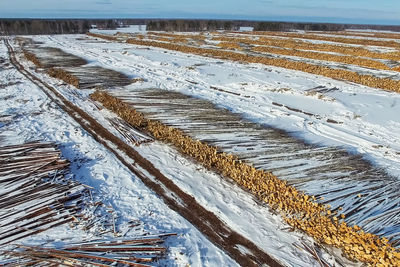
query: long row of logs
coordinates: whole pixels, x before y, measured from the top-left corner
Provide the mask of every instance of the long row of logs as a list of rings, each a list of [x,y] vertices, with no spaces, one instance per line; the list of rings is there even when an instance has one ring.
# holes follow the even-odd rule
[[[80,88],[80,84],[79,80],[76,76],[65,70],[60,68],[50,68],[46,70],[46,73],[50,76],[61,80],[68,84],[70,84],[76,87],[76,88]]]
[[[41,66],[42,68],[42,65],[40,61],[36,56],[36,55],[26,50],[23,50],[23,53],[25,57],[26,58],[30,61],[34,63],[34,65],[35,65],[40,68]]]
[[[262,52],[280,55],[291,56],[320,60],[342,63],[355,65],[363,67],[381,70],[397,71],[397,68],[392,68],[378,60],[364,58],[370,54],[379,58],[386,57],[386,59],[395,60],[395,59],[400,60],[400,53],[380,53],[372,52],[367,49],[361,48],[361,53],[347,55],[343,54],[343,55],[313,51],[314,44],[295,40],[286,40],[270,38],[260,38],[256,40],[249,38],[241,38],[225,36],[216,36],[211,39],[215,41],[221,41],[216,45],[224,49],[235,50],[242,50],[240,43],[251,45],[257,45],[251,49],[256,52]],[[182,44],[187,42],[187,38],[191,38],[192,34],[188,36],[176,34],[159,33],[153,38],[153,34],[148,34],[147,37],[152,38],[156,41],[159,41]],[[334,51],[338,46],[328,45],[331,50],[323,50],[325,51],[341,53],[341,51]],[[349,49],[350,47],[339,46],[339,49],[342,48],[352,51],[357,51],[356,48]],[[186,42],[180,42],[183,37]],[[325,46],[322,44],[318,44],[314,46]],[[169,36],[165,39],[163,35]],[[309,51],[302,51],[303,49]]]
[[[381,78],[370,75],[365,75],[357,73],[353,71],[341,69],[334,69],[326,66],[316,65],[309,63],[300,62],[277,58],[271,58],[260,56],[256,56],[230,51],[225,51],[214,49],[195,47],[150,41],[132,39],[128,39],[126,42],[131,44],[156,47],[171,50],[211,57],[249,63],[258,63],[300,71],[323,76],[335,79],[348,81],[367,86],[391,91],[400,92],[400,81],[387,78]]]
[[[366,45],[371,46],[393,47],[394,48],[400,49],[400,42],[392,41],[380,40],[362,39],[348,38],[344,37],[328,36],[314,35],[298,33],[288,32],[264,32],[257,31],[253,32],[243,32],[243,34],[256,35],[265,35],[272,36],[287,37],[314,40],[333,42],[348,44]]]
[[[290,37],[282,38],[278,36],[265,36],[267,35],[257,36],[245,35],[242,33],[233,34],[225,33],[223,34],[216,32],[210,34],[213,36],[209,39],[217,41],[234,42],[254,45],[278,47],[290,49],[305,50],[328,52],[333,52],[345,55],[366,58],[400,61],[400,51],[394,52],[376,52],[362,46],[350,46],[345,44],[335,43],[314,43],[309,41],[292,38]],[[149,33],[145,36],[150,37],[153,35],[168,37],[173,41],[177,43],[186,43],[188,39],[197,39],[206,40],[206,35],[197,35],[173,33]],[[143,39],[145,35],[141,35],[141,39]]]
[[[80,87],[80,83],[78,78],[74,75],[65,70],[64,70],[60,68],[48,68],[47,70],[46,68],[46,73],[50,76],[61,80],[68,84],[70,84],[78,88]],[[36,66],[40,68],[44,67],[43,66],[43,65],[40,61],[36,56],[36,55],[32,53],[25,50],[23,50],[23,53],[26,59],[30,61]]]
[[[350,31],[313,31],[309,32],[305,32],[308,34],[333,35],[343,36],[356,37],[375,38],[394,39],[400,39],[400,32],[396,33],[378,32],[370,32]]]
[[[17,245],[13,250],[9,250],[2,253],[4,257],[8,258],[6,261],[8,266],[29,266],[34,265],[43,266],[47,265],[58,266],[123,266],[144,267],[151,266],[165,254],[167,250],[163,245],[165,238],[177,234],[164,234],[160,235],[125,239],[110,239],[90,241],[80,243],[59,245],[55,244],[51,246],[40,247],[36,246]]]
[[[349,47],[327,44],[316,44],[290,39],[286,40],[270,38],[262,38],[255,40],[248,38],[241,38],[224,36],[222,37],[214,37],[213,40],[224,42],[241,43],[257,46],[253,48],[254,51],[271,53],[283,55],[295,56],[320,60],[324,60],[349,64],[358,65],[363,67],[387,70],[396,70],[379,61],[373,59],[400,60],[400,52],[384,53],[372,52],[365,48]],[[316,51],[341,53],[343,55],[315,52]],[[365,58],[366,57],[370,57],[372,59]],[[300,51],[302,50],[309,50],[307,51]]]
[[[101,103],[104,107],[117,114],[128,123],[150,134],[159,140],[172,144],[182,153],[193,158],[207,168],[218,172],[225,177],[232,179],[238,184],[252,193],[259,199],[268,203],[270,207],[281,213],[286,222],[297,229],[302,230],[320,242],[341,248],[349,258],[356,259],[375,266],[394,266],[400,264],[400,252],[390,245],[386,238],[380,238],[372,234],[363,232],[358,226],[349,226],[341,220],[342,216],[333,213],[328,206],[318,204],[314,197],[302,193],[270,173],[256,168],[240,160],[236,156],[219,152],[217,148],[193,139],[180,130],[166,125],[158,121],[148,119],[141,113],[137,111],[127,104],[105,92],[97,91],[91,95],[92,99]]]

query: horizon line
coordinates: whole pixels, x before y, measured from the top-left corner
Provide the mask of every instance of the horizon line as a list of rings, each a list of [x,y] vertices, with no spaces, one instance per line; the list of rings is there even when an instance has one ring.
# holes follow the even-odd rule
[[[44,17],[36,17],[0,17],[0,20],[36,20],[34,19],[43,20],[208,20],[231,21],[237,21],[260,22],[272,22],[285,23],[316,24],[327,24],[356,25],[379,26],[400,26],[400,21],[396,24],[389,24],[384,22],[378,23],[356,22],[334,22],[318,20],[313,21],[303,20],[285,20],[275,19],[265,20],[261,19],[239,18],[193,18],[179,17],[175,18],[171,17],[135,17],[137,18],[129,17]],[[334,19],[340,19],[338,18],[331,18]]]

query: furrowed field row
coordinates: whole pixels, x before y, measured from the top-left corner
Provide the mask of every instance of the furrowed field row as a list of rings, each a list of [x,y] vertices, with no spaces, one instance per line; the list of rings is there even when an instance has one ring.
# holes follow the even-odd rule
[[[375,46],[391,47],[395,48],[400,49],[400,42],[392,41],[383,41],[363,39],[355,39],[340,37],[334,37],[322,36],[306,34],[297,33],[293,33],[285,32],[287,33],[273,32],[236,32],[246,35],[258,35],[265,36],[263,35],[271,36],[288,37],[304,39],[315,40],[334,42],[340,43],[364,45]]]
[[[400,264],[400,252],[393,247],[386,239],[363,231],[357,226],[351,227],[339,219],[345,217],[332,212],[329,206],[317,203],[314,197],[305,194],[281,180],[269,172],[259,169],[239,160],[236,156],[218,151],[218,148],[192,138],[180,130],[166,125],[156,120],[148,119],[128,104],[105,92],[98,91],[90,95],[92,99],[101,103],[104,107],[117,114],[128,123],[153,136],[159,140],[173,145],[182,153],[193,158],[205,167],[233,180],[239,185],[252,193],[260,200],[265,202],[273,209],[280,213],[286,222],[295,228],[305,232],[320,242],[340,248],[349,258],[359,260],[373,266],[395,266]]]
[[[380,78],[369,75],[362,75],[352,71],[339,69],[335,69],[324,66],[315,65],[307,63],[291,61],[286,59],[270,58],[259,56],[253,56],[241,53],[205,48],[187,46],[151,41],[146,41],[133,39],[129,39],[125,42],[136,45],[151,46],[176,51],[223,59],[231,60],[240,62],[257,63],[301,71],[317,75],[320,75],[335,79],[344,80],[367,86],[396,92],[400,92],[400,81],[398,81],[386,78]],[[101,35],[95,34],[97,35],[90,34],[90,36],[99,37],[101,38]],[[118,40],[115,36],[113,40],[117,41]]]

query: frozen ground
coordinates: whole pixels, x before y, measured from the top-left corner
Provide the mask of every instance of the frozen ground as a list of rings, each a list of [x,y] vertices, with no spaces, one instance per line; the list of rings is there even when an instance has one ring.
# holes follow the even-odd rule
[[[237,264],[222,251],[207,240],[204,236],[182,217],[170,209],[136,177],[109,152],[89,135],[72,119],[51,102],[43,92],[8,64],[7,48],[1,42],[0,49],[0,58],[3,63],[0,67],[0,111],[2,123],[0,127],[1,145],[16,144],[34,140],[41,140],[59,143],[63,156],[71,162],[71,171],[79,182],[95,187],[94,194],[98,199],[114,209],[118,216],[117,225],[120,230],[127,229],[129,220],[138,220],[143,223],[141,229],[132,230],[125,235],[128,237],[135,234],[152,233],[178,233],[177,237],[168,238],[167,244],[169,251],[167,258],[160,262],[161,265],[184,266],[237,266]],[[71,229],[66,225],[43,233],[35,237],[23,240],[24,243],[38,245],[51,241],[63,240],[78,241],[92,236],[79,229]]]
[[[35,36],[34,40],[43,42],[43,46],[59,47],[65,51],[87,59],[91,65],[114,69],[122,72],[132,78],[142,77],[145,81],[133,84],[126,89],[153,88],[175,91],[205,99],[237,113],[252,121],[286,130],[310,143],[341,146],[352,152],[361,154],[376,165],[383,168],[396,177],[400,176],[400,133],[398,129],[400,120],[396,115],[400,111],[398,94],[383,91],[295,71],[255,64],[241,64],[212,59],[159,49],[108,42],[92,42],[93,38],[77,35],[61,36]],[[235,265],[233,261],[208,241],[184,219],[170,210],[104,148],[98,144],[70,118],[51,103],[37,87],[23,79],[21,75],[9,67],[2,67],[0,74],[5,89],[0,89],[0,135],[5,138],[3,144],[34,139],[60,142],[64,156],[73,162],[72,170],[81,181],[94,187],[100,196],[120,214],[120,228],[130,219],[142,220],[147,231],[178,232],[179,237],[169,239],[170,253],[164,264],[172,264],[173,259],[177,259],[176,265],[206,266]],[[178,155],[173,149],[157,142],[137,148],[142,153],[186,192],[196,197],[198,202],[271,254],[290,266],[308,266],[317,264],[309,255],[295,248],[292,243],[299,243],[303,237],[299,234],[288,231],[277,215],[271,214],[266,207],[260,207],[247,193]],[[77,96],[70,87],[57,85],[69,99],[106,124],[104,111],[100,112],[84,100],[90,91],[80,91]],[[54,238],[71,235],[66,227],[53,232],[45,233],[40,238]],[[0,49],[0,56],[7,59],[6,48],[2,45]],[[314,114],[312,117],[295,109]],[[75,230],[77,237],[86,235]],[[13,85],[9,81],[21,82]],[[50,80],[54,85],[59,82]]]
[[[400,111],[400,95],[364,86],[300,72],[257,64],[243,64],[207,58],[159,49],[110,42],[92,43],[88,41],[76,40],[77,36],[45,36],[34,38],[48,46],[54,46],[87,59],[91,64],[103,66],[117,70],[133,77],[142,77],[147,82],[132,84],[131,88],[158,88],[177,91],[209,100],[216,104],[241,114],[252,121],[286,130],[310,143],[339,146],[344,146],[348,151],[359,153],[372,162],[395,176],[400,176],[400,134],[399,130],[400,119],[397,115]],[[316,115],[310,116],[272,104],[278,103]],[[327,122],[329,118],[340,123]],[[212,89],[216,87],[225,91]]]
[[[171,210],[122,165],[113,155],[100,145],[66,114],[53,104],[40,89],[26,79],[8,64],[6,48],[3,44],[0,48],[0,56],[4,64],[0,73],[3,83],[0,92],[0,109],[2,124],[1,128],[2,145],[33,140],[41,140],[57,142],[60,146],[64,157],[71,161],[71,171],[79,181],[93,187],[96,197],[115,210],[118,216],[117,227],[122,230],[126,229],[130,220],[139,220],[143,222],[143,228],[127,233],[127,237],[145,232],[153,233],[174,232],[178,233],[178,237],[168,238],[169,255],[161,264],[183,266],[236,266],[237,264],[222,251],[209,242],[206,238],[183,218]],[[313,266],[319,264],[307,253],[294,245],[301,246],[302,241],[312,243],[310,239],[301,234],[293,232],[282,222],[279,216],[272,214],[267,207],[260,206],[252,197],[241,189],[179,155],[174,149],[157,142],[139,146],[138,150],[175,183],[186,192],[195,197],[197,201],[207,209],[211,211],[239,233],[244,235],[263,249],[286,265],[291,266]],[[69,100],[78,105],[105,125],[111,128],[105,117],[113,116],[107,112],[97,110],[94,105],[85,99],[91,91],[79,91],[38,73],[39,77],[56,86]],[[72,230],[65,226],[22,241],[31,244],[43,244],[50,240],[57,241],[64,239],[74,241],[91,236],[79,229]],[[332,262],[329,255],[324,254],[325,258]],[[25,67],[31,66],[29,62],[24,62]]]

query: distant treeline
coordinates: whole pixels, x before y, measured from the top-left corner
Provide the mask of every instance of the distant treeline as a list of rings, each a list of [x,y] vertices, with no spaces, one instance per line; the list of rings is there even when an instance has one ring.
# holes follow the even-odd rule
[[[202,31],[225,30],[238,30],[242,27],[253,27],[255,31],[287,31],[298,30],[321,31],[339,31],[347,29],[366,29],[400,31],[400,26],[374,25],[343,24],[323,23],[304,23],[282,22],[253,21],[233,20],[149,20],[147,23],[147,30],[152,31]]]
[[[0,19],[0,35],[25,35],[48,34],[72,34],[85,33],[90,30],[92,25],[96,25],[98,28],[111,29],[115,28],[119,25],[117,20],[98,20],[76,19]]]
[[[147,25],[147,30],[152,31],[204,31],[227,30],[238,30],[242,27],[252,27],[257,31],[279,31],[302,30],[329,31],[337,31],[347,29],[366,29],[383,30],[400,31],[400,26],[370,25],[344,24],[320,23],[302,23],[280,22],[268,22],[235,20],[180,20],[170,19],[166,20],[162,19],[0,19],[0,35],[23,35],[46,34],[70,34],[85,33],[90,30],[93,26],[99,29],[113,29],[127,25]]]

